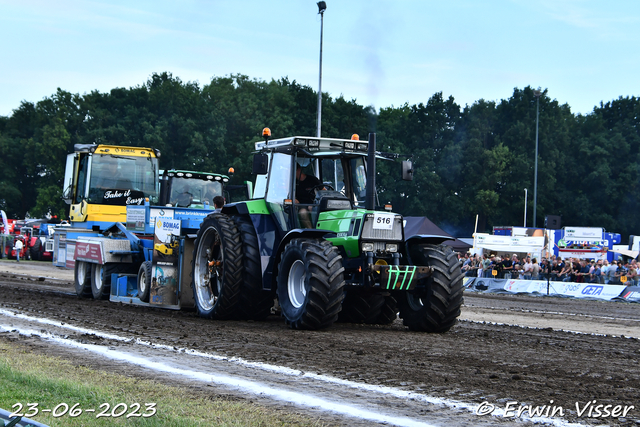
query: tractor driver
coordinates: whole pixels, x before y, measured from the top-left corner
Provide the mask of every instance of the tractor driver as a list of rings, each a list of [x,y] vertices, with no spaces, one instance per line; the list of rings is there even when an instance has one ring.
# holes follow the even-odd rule
[[[308,175],[303,172],[301,165],[297,163],[296,166],[296,204],[304,204],[309,205],[314,203],[314,189],[322,186],[321,181],[313,175]],[[301,225],[305,228],[313,228],[311,218],[311,214],[308,207],[299,207],[299,216]]]

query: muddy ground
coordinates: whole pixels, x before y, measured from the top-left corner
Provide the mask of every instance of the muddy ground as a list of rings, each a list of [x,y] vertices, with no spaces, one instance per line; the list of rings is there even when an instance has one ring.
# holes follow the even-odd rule
[[[325,331],[294,331],[289,329],[282,318],[273,315],[263,322],[229,321],[212,321],[201,319],[194,313],[124,305],[117,303],[79,299],[74,295],[70,272],[39,263],[35,267],[10,265],[0,262],[0,308],[109,332],[122,333],[156,342],[264,362],[366,383],[382,385],[477,404],[486,401],[501,408],[509,400],[536,406],[552,404],[567,408],[564,419],[587,424],[640,425],[640,305],[620,302],[589,301],[560,298],[466,293],[461,319],[452,330],[442,335],[409,332],[399,320],[388,326],[337,324]],[[599,404],[634,405],[625,418],[578,418],[574,408],[594,399]],[[101,367],[95,359],[81,360],[74,354],[75,363]],[[104,362],[106,369],[113,368],[110,362]],[[44,345],[33,345],[37,352]]]

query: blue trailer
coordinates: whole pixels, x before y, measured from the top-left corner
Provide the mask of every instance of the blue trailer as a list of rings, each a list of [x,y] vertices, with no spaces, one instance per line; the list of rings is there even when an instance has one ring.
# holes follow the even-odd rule
[[[160,306],[165,308],[176,309],[194,307],[191,283],[191,262],[194,240],[204,218],[214,210],[214,206],[210,204],[215,196],[226,195],[224,184],[228,182],[228,176],[202,172],[169,170],[161,172],[159,197],[153,204],[147,197],[141,205],[127,205],[125,220],[95,227],[83,227],[76,223],[71,227],[56,229],[56,250],[54,262],[58,265],[74,269],[75,292],[81,297],[89,297],[133,304]]]

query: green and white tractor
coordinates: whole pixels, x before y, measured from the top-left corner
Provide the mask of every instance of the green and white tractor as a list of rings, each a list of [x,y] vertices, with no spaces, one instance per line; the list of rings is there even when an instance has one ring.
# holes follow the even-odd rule
[[[378,207],[375,188],[376,158],[389,160],[399,156],[376,152],[375,134],[369,134],[369,141],[360,141],[355,134],[351,139],[300,137],[270,139],[270,131],[264,129],[264,141],[256,142],[252,173],[257,175],[252,200],[225,205],[221,212],[211,214],[202,222],[196,238],[192,264],[193,292],[198,312],[202,317],[218,319],[264,319],[272,310],[275,299],[287,323],[294,329],[317,329],[329,327],[336,321],[379,324],[391,324],[399,314],[407,328],[415,331],[446,332],[455,324],[463,301],[463,277],[457,255],[447,246],[441,244],[448,236],[404,236],[403,216]],[[305,203],[297,189],[306,178],[316,183]],[[413,172],[412,162],[406,159],[402,164],[402,179],[411,181]]]

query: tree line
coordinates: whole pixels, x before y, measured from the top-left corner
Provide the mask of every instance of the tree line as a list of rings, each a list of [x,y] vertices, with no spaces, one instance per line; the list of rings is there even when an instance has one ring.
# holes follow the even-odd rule
[[[101,143],[158,148],[161,152],[160,167],[225,173],[230,166],[235,168],[234,181],[250,180],[251,155],[262,128],[270,126],[274,137],[316,134],[317,91],[286,78],[264,82],[240,74],[214,78],[205,86],[183,81],[169,73],[153,74],[144,84],[127,89],[118,87],[105,94],[97,91],[81,95],[61,90],[37,103],[23,101],[10,117],[0,117],[0,207],[12,218],[41,217],[48,213],[65,218],[69,208],[60,200],[66,156],[76,143]],[[532,226],[536,119],[536,98],[532,87],[515,88],[511,98],[497,102],[482,99],[462,107],[451,97],[445,99],[440,91],[423,103],[375,109],[344,98],[322,95],[322,136],[348,139],[355,132],[365,139],[370,131],[377,133],[378,150],[413,155],[415,173],[413,182],[398,181],[399,163],[378,162],[378,189],[381,202],[391,202],[395,211],[407,216],[425,216],[457,236],[471,236],[478,215],[478,231],[491,231],[492,226],[523,225],[526,187],[528,191],[528,226]],[[640,98],[624,97],[596,106],[590,114],[574,115],[569,106],[550,99],[545,89],[539,99],[539,152],[536,226],[542,227],[546,215],[561,215],[563,225],[600,227],[623,235],[640,234],[639,198],[640,132]]]

